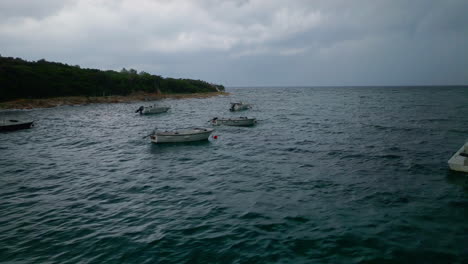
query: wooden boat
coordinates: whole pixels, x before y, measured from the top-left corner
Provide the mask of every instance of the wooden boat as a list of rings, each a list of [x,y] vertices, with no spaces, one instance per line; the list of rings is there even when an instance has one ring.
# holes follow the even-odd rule
[[[468,142],[467,142],[448,160],[448,163],[451,170],[463,172],[468,172]]]
[[[239,111],[246,110],[251,108],[251,105],[249,104],[247,104],[240,102],[236,103],[231,103],[231,106],[229,110],[232,111]]]
[[[136,111],[137,114],[138,112],[143,115],[154,114],[156,114],[166,112],[171,108],[167,106],[163,106],[151,105],[151,106],[144,107],[146,106],[140,106]]]
[[[154,143],[171,143],[186,142],[190,142],[208,140],[209,136],[215,130],[211,128],[186,128],[184,129],[179,129],[171,131],[154,131],[150,136],[151,141]]]
[[[24,121],[13,119],[10,119],[6,120],[1,120],[0,123],[0,132],[9,131],[11,131],[23,129],[27,129],[32,127],[34,121]]]
[[[237,126],[251,126],[255,124],[256,123],[256,119],[254,118],[240,117],[236,118],[220,118],[216,117],[211,120],[212,125],[218,125]]]

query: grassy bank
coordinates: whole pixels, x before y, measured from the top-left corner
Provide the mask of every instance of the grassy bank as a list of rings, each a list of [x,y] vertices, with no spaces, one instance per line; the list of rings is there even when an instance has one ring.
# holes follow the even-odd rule
[[[121,95],[111,96],[91,97],[79,96],[57,97],[41,99],[18,99],[4,102],[0,102],[0,109],[24,109],[47,108],[65,105],[82,105],[96,103],[122,103],[144,101],[151,101],[171,98],[172,99],[199,98],[204,98],[229,94],[225,92],[206,92],[202,93],[172,94],[149,93],[139,92],[125,96],[119,96]]]

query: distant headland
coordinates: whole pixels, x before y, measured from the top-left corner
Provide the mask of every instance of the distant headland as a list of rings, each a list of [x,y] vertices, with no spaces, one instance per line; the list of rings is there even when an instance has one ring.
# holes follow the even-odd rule
[[[128,70],[124,68],[119,72],[111,70],[104,71],[96,69],[83,69],[79,67],[56,62],[50,62],[43,59],[31,62],[19,58],[5,57],[0,56],[0,109],[8,109],[17,108],[21,109],[51,107],[62,105],[84,104],[91,103],[113,103],[134,101],[153,100],[168,98],[206,97],[225,94],[223,85],[213,84],[201,80],[164,78],[158,75],[153,75],[142,71],[138,72],[132,68]]]

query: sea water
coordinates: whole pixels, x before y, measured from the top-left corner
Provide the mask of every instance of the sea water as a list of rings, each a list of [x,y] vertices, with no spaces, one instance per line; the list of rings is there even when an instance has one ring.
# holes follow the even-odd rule
[[[163,100],[164,104],[173,107],[166,113],[149,116],[134,114],[137,108],[154,102],[82,105],[9,112],[34,118],[36,126],[31,129],[0,134],[0,262],[5,263],[468,263],[468,180],[466,174],[448,171],[447,161],[462,145],[468,137],[468,87],[279,87],[249,88],[227,88],[230,95],[199,99]],[[157,145],[144,138],[154,129],[170,129],[188,127],[210,127],[208,120],[214,117],[236,117],[240,116],[257,118],[258,122],[254,127],[217,127],[209,141],[200,143]],[[252,109],[241,112],[229,112],[230,102],[252,103]]]

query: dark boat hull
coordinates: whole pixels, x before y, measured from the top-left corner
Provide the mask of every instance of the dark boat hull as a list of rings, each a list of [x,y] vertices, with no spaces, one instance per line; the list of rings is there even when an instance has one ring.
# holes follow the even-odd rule
[[[23,123],[14,124],[4,125],[0,125],[0,132],[12,131],[24,129],[28,129],[32,127],[33,123],[34,122],[25,122]]]

